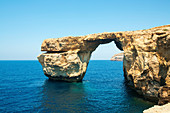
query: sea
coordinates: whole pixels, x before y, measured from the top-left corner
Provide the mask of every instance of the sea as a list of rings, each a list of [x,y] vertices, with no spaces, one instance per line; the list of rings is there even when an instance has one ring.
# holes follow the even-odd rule
[[[3,113],[142,113],[146,109],[154,105],[154,103],[149,102],[143,99],[134,91],[127,86],[123,74],[123,61],[95,60],[90,60],[86,74],[82,82],[77,83],[73,83],[52,81],[47,78],[43,73],[42,67],[39,62],[35,60],[36,61],[0,61],[0,112]]]

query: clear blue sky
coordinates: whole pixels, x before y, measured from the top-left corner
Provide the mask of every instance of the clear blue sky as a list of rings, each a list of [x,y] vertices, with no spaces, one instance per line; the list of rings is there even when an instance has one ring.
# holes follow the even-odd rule
[[[40,48],[41,44],[44,39],[51,38],[57,38],[65,36],[72,36],[85,35],[93,33],[108,32],[120,31],[133,30],[145,29],[157,26],[163,25],[170,24],[170,0],[0,0],[0,60],[36,60],[37,55],[41,53]],[[109,59],[114,54],[120,52],[113,43],[107,45],[103,45],[96,50],[93,54],[92,59]]]

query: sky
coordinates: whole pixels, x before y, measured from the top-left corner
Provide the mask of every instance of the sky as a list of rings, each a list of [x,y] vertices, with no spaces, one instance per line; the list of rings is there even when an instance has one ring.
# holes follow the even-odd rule
[[[66,36],[80,36],[95,33],[107,32],[126,31],[138,30],[143,29],[147,29],[152,27],[170,24],[170,0],[0,0],[0,60],[36,60],[38,55],[42,53],[40,50],[41,45],[44,39],[51,38],[58,38]],[[108,44],[100,45],[92,55],[92,60],[109,60],[114,54],[122,52],[115,47],[114,41]]]

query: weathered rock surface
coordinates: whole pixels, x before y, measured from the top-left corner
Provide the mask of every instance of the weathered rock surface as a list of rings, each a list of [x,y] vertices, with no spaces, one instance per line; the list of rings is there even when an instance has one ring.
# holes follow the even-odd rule
[[[38,59],[41,64],[43,68],[44,74],[51,79],[58,80],[73,82],[82,81],[86,71],[91,54],[100,44],[110,43],[108,42],[114,41],[116,45],[119,49],[124,51],[123,67],[124,71],[124,76],[127,81],[128,85],[130,86],[147,99],[157,102],[160,104],[164,104],[170,101],[170,25],[166,25],[145,30],[132,31],[118,32],[104,33],[92,34],[84,36],[74,37],[67,37],[52,39],[45,39],[41,47],[41,51],[47,51],[47,53],[44,53],[38,56]]]
[[[86,52],[80,53],[82,52],[77,53],[76,51],[69,52],[68,50],[68,52],[56,53],[46,53],[42,54],[38,57],[39,61],[41,64],[43,68],[44,74],[51,79],[56,80],[67,81],[71,82],[75,82],[82,81],[83,78],[85,74],[90,57],[91,53],[92,52]]]
[[[117,53],[119,54],[114,54],[116,55],[112,56],[111,61],[123,61],[124,53]]]
[[[143,111],[143,113],[170,113],[170,103],[160,106],[156,105],[155,106],[150,108]]]

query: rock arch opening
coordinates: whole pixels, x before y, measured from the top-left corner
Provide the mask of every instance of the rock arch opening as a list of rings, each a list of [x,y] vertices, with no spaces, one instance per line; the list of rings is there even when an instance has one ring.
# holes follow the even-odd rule
[[[90,60],[110,60],[114,54],[121,53],[122,51],[116,47],[116,43],[115,45],[114,41],[111,42],[106,44],[101,44],[97,47],[95,51],[94,50],[91,56]]]

